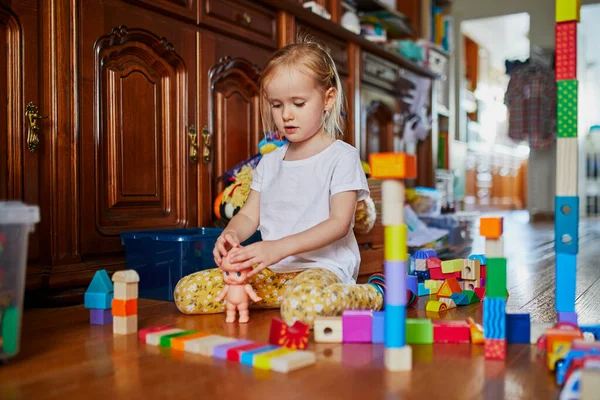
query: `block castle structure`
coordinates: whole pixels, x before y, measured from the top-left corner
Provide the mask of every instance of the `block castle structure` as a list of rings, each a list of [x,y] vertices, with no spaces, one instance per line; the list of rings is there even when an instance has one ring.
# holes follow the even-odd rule
[[[578,180],[578,120],[577,39],[577,26],[580,18],[580,0],[556,0],[556,68],[557,94],[557,136],[555,216],[556,287],[555,304],[559,322],[571,322],[577,325],[577,316],[575,311],[576,273],[578,246],[579,213]]]
[[[406,342],[407,267],[408,263],[407,238],[407,227],[404,220],[404,214],[405,192],[404,179],[416,179],[416,156],[399,153],[377,153],[370,156],[371,177],[382,180],[382,223],[384,227],[384,270],[386,278],[384,326],[384,341],[385,347],[384,360],[386,369],[393,371],[404,371],[412,369],[412,349]]]

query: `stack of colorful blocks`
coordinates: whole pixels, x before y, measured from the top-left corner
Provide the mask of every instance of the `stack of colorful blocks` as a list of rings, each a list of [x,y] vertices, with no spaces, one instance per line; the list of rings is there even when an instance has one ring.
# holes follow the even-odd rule
[[[103,325],[112,323],[111,304],[113,297],[113,285],[108,275],[106,270],[98,270],[95,274],[84,295],[84,307],[90,310],[90,323],[96,325]]]
[[[259,369],[268,370],[284,373],[290,372],[316,363],[316,354],[309,351],[302,351],[274,345],[222,336],[180,329],[167,326],[160,326],[139,330],[139,339],[148,345],[158,346],[170,348],[175,351],[187,352],[239,363]]]
[[[138,320],[137,316],[138,312],[138,290],[139,276],[135,270],[127,270],[114,273],[112,279],[114,283],[114,299],[112,300],[113,330],[113,334],[129,334],[137,331],[138,324]]]

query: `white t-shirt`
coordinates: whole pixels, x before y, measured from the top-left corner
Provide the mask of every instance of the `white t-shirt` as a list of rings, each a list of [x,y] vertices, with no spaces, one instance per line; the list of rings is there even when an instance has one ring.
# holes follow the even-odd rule
[[[328,219],[330,214],[332,196],[345,191],[357,191],[359,201],[369,196],[369,190],[358,152],[355,148],[341,140],[337,140],[323,151],[309,158],[293,161],[283,160],[289,143],[262,157],[254,173],[251,189],[260,192],[260,229],[263,240],[276,240],[305,231]],[[319,267],[332,271],[345,283],[355,283],[358,274],[360,258],[358,245],[353,232],[354,219],[346,236],[320,249],[287,257],[269,268],[276,272],[285,272],[300,271],[313,267]]]

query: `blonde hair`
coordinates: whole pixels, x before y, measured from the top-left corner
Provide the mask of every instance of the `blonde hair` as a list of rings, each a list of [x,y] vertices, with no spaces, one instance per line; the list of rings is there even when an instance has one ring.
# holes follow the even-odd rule
[[[279,68],[284,67],[304,68],[311,73],[312,77],[324,93],[331,88],[335,89],[335,99],[332,109],[326,112],[323,118],[323,130],[331,137],[335,139],[343,135],[345,124],[343,115],[344,99],[341,83],[336,66],[328,51],[320,44],[305,37],[297,39],[296,42],[283,47],[276,51],[267,63],[262,72],[260,79],[260,114],[265,132],[275,132],[277,129],[271,113],[271,109],[265,91],[266,85]]]

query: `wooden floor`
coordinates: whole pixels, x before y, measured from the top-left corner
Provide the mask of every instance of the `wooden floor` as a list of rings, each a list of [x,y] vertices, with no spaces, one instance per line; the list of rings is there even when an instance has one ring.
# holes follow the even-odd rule
[[[261,371],[191,354],[182,354],[138,343],[136,335],[113,337],[111,326],[89,326],[87,310],[80,306],[59,309],[29,310],[24,315],[23,349],[21,355],[0,368],[0,399],[73,399],[77,398],[128,399],[168,398],[187,399],[346,399],[350,398],[365,399],[555,399],[558,392],[550,375],[536,355],[534,345],[509,345],[507,362],[484,361],[482,345],[413,345],[414,369],[407,373],[387,373],[383,367],[383,347],[379,345],[340,345],[310,344],[310,349],[318,353],[318,365],[285,375]],[[509,311],[530,312],[534,322],[554,322],[554,274],[553,227],[551,223],[527,225],[527,214],[511,213],[506,221],[505,236],[509,267]],[[183,328],[263,341],[267,340],[271,318],[278,315],[276,311],[255,311],[248,325],[226,325],[223,316],[184,316],[170,303],[140,300],[139,328],[168,324]],[[600,323],[600,268],[598,264],[600,253],[600,225],[596,219],[581,222],[580,251],[578,269],[576,308],[582,324]],[[481,322],[481,305],[461,307],[441,315],[426,315],[424,308],[425,298],[421,298],[418,306],[410,310],[410,316],[463,320],[468,315]],[[473,252],[482,252],[483,241],[477,239]]]

